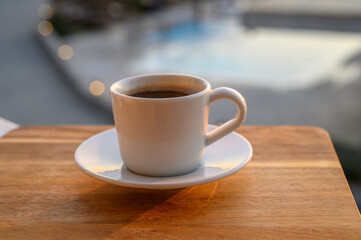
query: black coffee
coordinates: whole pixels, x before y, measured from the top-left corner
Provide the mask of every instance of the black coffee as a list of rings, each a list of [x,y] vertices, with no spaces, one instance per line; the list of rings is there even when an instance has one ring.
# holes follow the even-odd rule
[[[193,94],[197,92],[195,89],[181,88],[163,88],[165,89],[158,88],[154,89],[150,88],[146,89],[141,89],[137,90],[132,93],[128,94],[130,96],[144,98],[170,98],[187,96]]]

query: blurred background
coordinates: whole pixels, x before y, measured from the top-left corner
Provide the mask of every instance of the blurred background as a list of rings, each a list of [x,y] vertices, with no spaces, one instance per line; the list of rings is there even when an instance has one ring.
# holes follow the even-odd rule
[[[224,86],[233,87],[245,96],[249,109],[246,125],[314,125],[324,128],[329,132],[357,203],[361,208],[361,0],[355,0],[251,0],[102,0],[54,0],[10,1],[0,0],[0,117],[22,125],[95,124],[113,124],[108,88],[112,83],[122,78],[138,74],[166,72],[184,73],[200,76],[210,81],[213,88]],[[210,123],[216,124],[227,121],[236,111],[234,106],[225,100],[211,105]]]

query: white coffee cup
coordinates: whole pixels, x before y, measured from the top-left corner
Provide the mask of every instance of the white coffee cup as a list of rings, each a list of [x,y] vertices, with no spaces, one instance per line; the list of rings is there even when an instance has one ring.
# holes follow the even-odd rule
[[[122,160],[128,169],[134,173],[149,176],[174,176],[188,173],[198,168],[202,162],[202,158],[206,147],[221,138],[238,128],[244,121],[247,111],[246,103],[241,94],[230,88],[223,87],[212,90],[210,84],[204,79],[193,76],[177,74],[151,74],[132,77],[121,80],[113,84],[110,89],[111,94],[114,118]],[[220,99],[228,99],[234,102],[238,109],[237,116],[207,134],[209,104]],[[187,96],[168,98],[143,98],[126,95],[139,89],[145,89],[149,87],[162,89],[167,88],[181,88],[192,89],[196,92]]]

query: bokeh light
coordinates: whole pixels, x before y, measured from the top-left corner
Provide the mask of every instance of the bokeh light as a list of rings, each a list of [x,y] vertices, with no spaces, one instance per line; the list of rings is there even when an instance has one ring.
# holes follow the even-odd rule
[[[58,56],[63,60],[68,60],[72,58],[74,53],[73,48],[70,46],[66,44],[62,45],[58,48]]]
[[[53,15],[54,12],[52,7],[48,4],[44,4],[46,3],[42,4],[38,7],[38,14],[40,18],[46,19],[50,19]]]
[[[44,20],[44,21],[39,22],[38,27],[38,31],[41,35],[45,36],[49,36],[53,31],[53,25],[48,21]]]
[[[102,81],[98,80],[95,80],[91,82],[89,86],[89,90],[91,94],[95,96],[99,96],[103,94],[105,89],[104,84]]]

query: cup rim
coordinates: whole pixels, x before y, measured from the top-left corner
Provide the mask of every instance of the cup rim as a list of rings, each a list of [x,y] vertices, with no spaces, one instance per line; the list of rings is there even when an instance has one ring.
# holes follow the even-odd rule
[[[210,83],[204,79],[203,78],[192,75],[187,74],[169,73],[153,73],[151,74],[145,74],[137,75],[121,79],[117,81],[111,85],[110,90],[111,94],[112,94],[127,98],[144,100],[145,101],[172,101],[176,100],[185,99],[195,98],[204,94],[210,90],[211,88]],[[137,78],[146,77],[150,77],[152,76],[170,76],[175,77],[173,76],[184,77],[188,77],[202,81],[206,86],[203,90],[186,96],[177,97],[165,98],[146,98],[130,96],[119,92],[115,90],[116,86],[122,81],[124,81]]]

